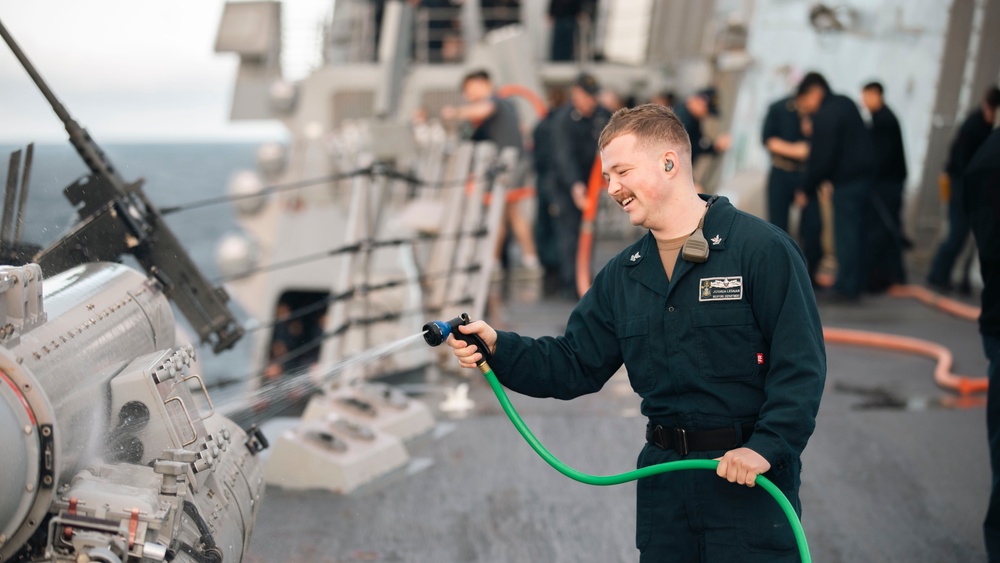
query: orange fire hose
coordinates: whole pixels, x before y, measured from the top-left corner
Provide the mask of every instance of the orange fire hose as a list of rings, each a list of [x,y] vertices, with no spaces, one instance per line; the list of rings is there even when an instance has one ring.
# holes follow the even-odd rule
[[[914,298],[930,306],[959,318],[972,321],[977,321],[982,309],[943,296],[923,287],[914,285],[893,285],[888,290],[889,296],[904,298]]]
[[[594,234],[594,225],[599,203],[600,194],[605,188],[605,183],[603,178],[601,157],[597,154],[589,177],[585,209],[583,209],[576,261],[576,282],[578,295],[582,296],[590,287],[592,282],[591,275],[591,262]]]
[[[934,373],[935,383],[944,388],[955,391],[964,396],[987,391],[989,380],[985,377],[971,377],[952,373],[953,355],[949,349],[935,342],[909,337],[866,331],[837,328],[824,328],[823,332],[826,343],[852,345],[900,352],[923,356],[936,360],[937,364]]]
[[[501,99],[513,96],[518,96],[526,99],[532,106],[539,118],[543,118],[548,113],[548,109],[544,99],[535,92],[529,88],[519,84],[508,84],[497,89],[496,95]]]

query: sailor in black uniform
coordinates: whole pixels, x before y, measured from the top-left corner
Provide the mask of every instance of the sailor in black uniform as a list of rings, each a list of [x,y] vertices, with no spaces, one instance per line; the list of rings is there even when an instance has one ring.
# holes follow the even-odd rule
[[[624,362],[633,389],[643,398],[641,410],[648,420],[645,446],[638,457],[638,467],[684,459],[721,459],[717,475],[697,470],[642,478],[637,485],[637,542],[641,561],[765,562],[798,561],[795,540],[785,517],[774,500],[752,487],[758,474],[764,474],[784,492],[798,511],[800,456],[814,428],[826,371],[824,341],[814,297],[800,250],[785,232],[732,206],[726,198],[698,195],[693,182],[690,141],[673,111],[649,104],[616,112],[600,139],[603,172],[609,181],[608,192],[629,216],[632,224],[649,228],[649,233],[609,262],[571,313],[564,336],[531,338],[494,330],[481,320],[458,328],[465,333],[478,333],[493,352],[491,363],[499,380],[510,389],[530,396],[569,399],[599,390]],[[474,346],[449,338],[463,367],[473,367],[481,357]]]

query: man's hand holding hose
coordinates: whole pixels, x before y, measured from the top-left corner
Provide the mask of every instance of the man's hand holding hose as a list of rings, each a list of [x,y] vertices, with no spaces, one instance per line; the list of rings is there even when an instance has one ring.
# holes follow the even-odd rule
[[[724,456],[716,459],[720,462],[716,472],[718,476],[730,482],[753,487],[758,475],[765,473],[770,469],[771,465],[765,458],[749,448],[744,447],[728,451]],[[453,348],[455,356],[459,359],[461,367],[468,368],[475,368],[478,362],[482,360],[482,355],[476,346],[455,338],[453,334],[447,338],[447,344]],[[496,350],[497,332],[484,321],[479,320],[466,325],[460,325],[456,328],[464,334],[477,334],[489,348],[489,352],[493,354]]]
[[[455,338],[453,334],[447,338],[447,344],[453,348],[455,356],[459,359],[461,367],[466,368],[473,368],[477,367],[477,363],[483,359],[482,355],[475,345],[470,345],[463,341]],[[467,325],[460,325],[456,328],[464,334],[477,334],[490,349],[490,354],[495,353],[497,338],[497,332],[484,321],[478,320]]]

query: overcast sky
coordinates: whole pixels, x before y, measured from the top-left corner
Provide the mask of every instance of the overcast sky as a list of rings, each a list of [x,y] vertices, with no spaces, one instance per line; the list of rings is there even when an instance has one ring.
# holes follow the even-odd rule
[[[227,115],[239,57],[234,54],[215,54],[213,47],[224,0],[0,0],[0,20],[72,115],[100,142],[145,141],[189,141],[240,140],[255,141],[280,138],[285,128],[274,122],[229,123]],[[5,44],[0,40],[0,143],[15,143],[65,141],[66,135],[59,121]]]

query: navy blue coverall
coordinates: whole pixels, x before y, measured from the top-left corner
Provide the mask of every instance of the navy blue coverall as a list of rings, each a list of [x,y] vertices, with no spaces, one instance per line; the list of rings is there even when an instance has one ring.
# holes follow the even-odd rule
[[[642,397],[641,410],[651,423],[689,431],[732,429],[738,434],[734,447],[745,446],[766,458],[772,467],[765,475],[781,488],[797,509],[801,452],[813,430],[826,375],[825,347],[815,300],[801,254],[795,242],[776,227],[736,209],[723,197],[708,210],[703,229],[711,250],[707,262],[698,264],[679,258],[669,282],[651,233],[608,262],[572,312],[564,336],[533,339],[500,331],[491,365],[503,385],[529,396],[568,399],[598,391],[624,362],[633,389]],[[781,509],[763,490],[733,484],[707,471],[689,471],[644,478],[638,482],[636,544],[643,562],[685,561],[740,562],[799,561],[793,536]],[[680,459],[710,459],[722,456],[726,450],[692,451],[686,455],[647,443],[637,459],[639,467]]]
[[[769,172],[767,188],[768,218],[771,223],[788,232],[789,228],[789,208],[793,203],[796,191],[803,191],[806,163],[772,153],[772,164]],[[788,96],[773,103],[769,106],[762,129],[762,143],[766,146],[769,139],[776,138],[792,143],[806,140],[801,124],[801,118],[795,105],[795,96]],[[822,257],[821,237],[821,222],[818,201],[814,194],[806,194],[811,196],[801,214],[799,232],[810,276],[814,274]]]
[[[1000,563],[1000,128],[992,132],[971,160],[965,171],[963,198],[964,208],[977,244],[984,287],[982,294],[982,310],[979,320],[979,326],[985,353],[989,361],[989,386],[987,402],[987,425],[992,475],[992,485],[987,514],[984,523],[985,544],[989,563]]]
[[[900,124],[894,113],[888,106],[884,105],[872,114],[871,133],[876,155],[876,173],[868,208],[868,275],[867,290],[875,292],[883,291],[893,284],[902,284],[906,282],[903,254],[905,239],[902,228],[902,212],[904,185],[907,175],[907,168]]]
[[[551,133],[554,150],[553,172],[555,177],[554,203],[558,210],[556,218],[561,261],[560,280],[564,290],[576,297],[576,260],[583,212],[573,203],[572,186],[577,182],[587,185],[598,150],[598,138],[610,119],[610,112],[599,105],[590,116],[582,116],[571,104],[558,109],[553,118]]]
[[[830,181],[833,185],[834,227],[835,249],[838,267],[835,289],[841,295],[848,298],[858,298],[867,279],[864,240],[866,236],[864,218],[876,171],[875,149],[870,135],[854,101],[842,95],[829,93],[824,97],[821,107],[813,116],[813,131],[804,187],[807,194],[815,194],[823,181]]]
[[[950,198],[948,204],[948,230],[947,235],[935,254],[928,277],[928,284],[946,289],[951,289],[951,275],[954,265],[968,238],[970,229],[968,218],[962,207],[963,196],[964,173],[971,160],[992,130],[992,124],[987,121],[981,107],[968,114],[951,145],[946,169],[950,182]]]

